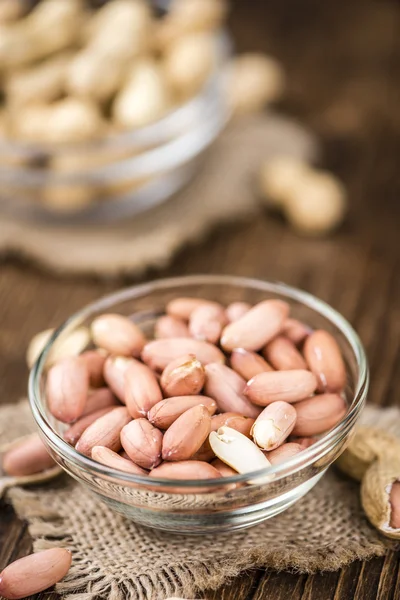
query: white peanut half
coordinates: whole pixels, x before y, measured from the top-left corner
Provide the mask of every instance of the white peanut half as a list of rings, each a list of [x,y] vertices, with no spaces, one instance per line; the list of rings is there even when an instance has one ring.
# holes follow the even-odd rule
[[[252,472],[269,467],[270,463],[264,454],[251,440],[241,433],[224,425],[216,432],[211,432],[209,436],[210,445],[216,456],[239,473],[245,473]],[[264,483],[271,480],[270,475],[254,479],[254,483]]]

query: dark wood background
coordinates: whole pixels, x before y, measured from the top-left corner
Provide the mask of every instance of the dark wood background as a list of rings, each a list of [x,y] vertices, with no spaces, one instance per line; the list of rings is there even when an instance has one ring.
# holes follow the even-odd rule
[[[329,239],[313,240],[300,238],[289,231],[281,219],[266,214],[251,222],[214,231],[204,243],[182,251],[166,271],[150,273],[147,278],[199,272],[228,273],[280,280],[305,289],[329,302],[352,322],[365,344],[370,361],[372,378],[370,400],[385,405],[399,403],[400,375],[399,347],[400,333],[400,282],[398,277],[400,224],[400,5],[394,0],[237,0],[233,4],[231,24],[239,50],[264,50],[280,58],[288,74],[288,92],[282,108],[309,125],[322,139],[324,151],[323,165],[336,173],[347,185],[350,201],[348,220],[340,231]],[[9,259],[0,265],[0,402],[14,401],[25,393],[27,372],[24,362],[25,348],[31,336],[40,330],[55,325],[84,304],[130,281],[98,281],[87,279],[58,279],[34,268]],[[217,591],[203,594],[210,600],[371,600],[400,600],[400,554],[392,553],[365,563],[356,562],[338,572],[310,576],[259,570],[245,574]],[[0,504],[0,567],[30,551],[31,545],[25,524],[18,520],[10,507]],[[36,597],[51,600],[55,595],[42,594]]]

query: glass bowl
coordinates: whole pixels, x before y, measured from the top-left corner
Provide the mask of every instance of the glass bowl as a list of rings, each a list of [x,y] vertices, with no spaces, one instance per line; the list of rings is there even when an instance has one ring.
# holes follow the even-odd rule
[[[215,34],[216,58],[213,71],[200,91],[157,121],[143,127],[111,134],[92,141],[78,144],[34,144],[0,136],[0,212],[29,221],[38,221],[52,225],[100,223],[132,217],[165,201],[187,184],[199,169],[207,149],[211,145],[228,121],[229,113],[225,90],[225,66],[231,53],[231,43],[227,34],[221,30]],[[158,11],[168,12],[168,2],[151,0]],[[55,159],[66,166],[61,170],[50,168]]]
[[[273,283],[239,277],[199,275],[157,281],[128,288],[108,296],[88,306],[68,319],[54,334],[35,364],[30,375],[29,396],[33,413],[43,439],[53,457],[63,469],[116,511],[145,526],[181,533],[206,533],[252,526],[285,510],[308,492],[318,481],[330,465],[344,450],[365,402],[368,385],[368,367],[363,347],[357,335],[348,322],[330,306],[309,294],[281,283]],[[257,472],[216,480],[183,481],[149,478],[121,472],[107,467],[79,453],[62,439],[66,426],[53,418],[48,409],[45,391],[47,357],[52,350],[79,326],[90,324],[96,316],[105,312],[118,313],[127,316],[139,324],[147,334],[151,336],[154,320],[162,313],[167,301],[180,296],[190,296],[216,300],[224,304],[239,300],[254,303],[271,298],[283,299],[290,304],[293,316],[316,328],[323,328],[334,334],[342,351],[348,375],[345,393],[348,401],[348,412],[339,424],[308,448],[284,463]]]

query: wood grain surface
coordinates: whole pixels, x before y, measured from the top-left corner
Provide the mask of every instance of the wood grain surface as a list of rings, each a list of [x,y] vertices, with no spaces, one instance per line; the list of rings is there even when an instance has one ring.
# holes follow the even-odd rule
[[[147,279],[198,272],[238,274],[268,279],[278,279],[307,290],[330,303],[347,317],[359,332],[368,353],[372,377],[370,400],[382,405],[399,404],[400,374],[399,348],[400,336],[400,281],[399,276],[400,238],[400,6],[396,0],[353,0],[349,2],[329,0],[235,0],[230,19],[238,50],[264,50],[278,57],[286,68],[288,92],[281,108],[309,125],[321,138],[324,152],[322,164],[343,179],[349,192],[350,206],[346,223],[338,233],[327,239],[303,239],[290,232],[281,219],[265,214],[253,221],[212,232],[202,244],[184,249],[166,271],[148,273]],[[25,393],[27,372],[24,361],[25,348],[32,335],[40,330],[57,324],[85,303],[130,282],[128,278],[117,281],[99,281],[84,279],[58,279],[11,258],[0,265],[0,402],[15,401]],[[400,600],[400,554],[392,553],[365,563],[356,562],[338,572],[304,575],[258,570],[244,574],[217,591],[210,591],[199,596],[211,600]],[[0,508],[0,567],[30,551],[31,543],[25,524],[18,520],[10,507],[2,504]],[[53,600],[57,595],[45,593],[34,598]]]

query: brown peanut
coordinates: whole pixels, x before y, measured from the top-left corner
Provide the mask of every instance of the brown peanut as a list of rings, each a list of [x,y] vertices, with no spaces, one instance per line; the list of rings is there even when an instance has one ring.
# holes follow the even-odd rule
[[[307,365],[301,354],[297,349],[293,342],[284,336],[278,336],[265,346],[262,352],[265,359],[277,370],[286,370],[307,369]]]
[[[174,299],[167,303],[166,310],[167,315],[175,317],[185,321],[189,321],[191,315],[194,310],[200,306],[208,305],[219,307],[219,303],[202,299],[197,298],[183,297]]]
[[[296,346],[300,346],[305,340],[312,331],[312,330],[299,320],[288,318],[283,325],[282,334],[292,341]]]
[[[121,432],[121,440],[122,446],[132,461],[136,464],[146,469],[151,469],[159,465],[161,461],[161,451],[163,440],[163,436],[161,432],[148,421],[143,418],[138,418],[125,425]]]
[[[146,342],[144,335],[137,325],[127,318],[116,314],[106,314],[97,318],[92,322],[91,331],[93,340],[95,344],[113,354],[122,356],[135,357],[139,356]]]
[[[162,447],[162,456],[163,460],[172,461],[180,461],[190,459],[199,449],[210,433],[211,425],[211,418],[210,414],[205,406],[201,405],[192,408],[183,413],[169,428],[164,435]]]
[[[183,320],[173,316],[169,315],[163,315],[157,319],[155,326],[154,335],[156,339],[172,338],[191,337],[189,331],[187,324]]]
[[[251,305],[246,302],[232,302],[226,309],[226,315],[229,323],[236,321],[243,316],[251,309]]]
[[[66,423],[70,423],[76,420],[83,414],[89,387],[89,377],[88,370],[78,357],[71,357],[63,360],[52,367],[49,371],[46,384],[48,401],[50,412],[59,420]]]
[[[188,354],[173,361],[167,365],[162,374],[160,381],[161,388],[167,397],[177,396],[198,395],[201,391],[205,382],[205,373],[204,368],[199,360],[192,354]]]
[[[109,406],[94,411],[90,413],[83,416],[79,419],[70,427],[65,431],[64,436],[65,441],[66,441],[72,445],[75,446],[81,436],[87,428],[101,417],[106,414],[113,410],[113,406]]]
[[[398,502],[400,493],[398,489],[400,468],[400,459],[398,454],[387,454],[380,457],[371,464],[363,477],[360,490],[361,494],[361,503],[368,519],[381,533],[390,538],[399,540],[400,536]]]
[[[82,353],[80,356],[81,361],[85,364],[89,374],[89,382],[90,386],[94,388],[98,388],[103,387],[105,383],[103,371],[104,371],[104,366],[106,359],[106,355],[101,353],[100,351],[93,350],[89,350]]]
[[[115,452],[103,446],[95,446],[92,450],[91,456],[95,460],[111,468],[138,475],[148,475],[147,471],[142,468],[131,461],[121,456]]]
[[[274,450],[267,453],[267,457],[272,465],[279,464],[295,456],[299,453],[304,449],[301,445],[297,443],[290,443],[285,443]]]
[[[128,369],[132,363],[132,359],[121,356],[113,357],[115,356],[111,356],[106,359],[103,370],[104,379],[114,394],[125,404],[125,377]]]
[[[199,405],[204,405],[212,416],[217,410],[217,405],[214,399],[205,396],[195,395],[191,395],[189,396],[181,396],[168,398],[161,401],[151,408],[148,414],[148,419],[152,424],[161,429],[168,429],[177,418],[189,409]]]
[[[306,340],[304,346],[304,356],[312,372],[316,375],[318,382],[318,390],[322,392],[339,392],[344,389],[346,381],[346,370],[339,346],[333,336],[326,331],[321,330],[317,330],[310,335]]]
[[[188,461],[170,462],[165,462],[150,472],[149,476],[157,478],[178,479],[186,480],[211,479],[221,478],[221,474],[216,468],[205,462],[192,460],[194,461],[186,460]],[[189,494],[191,490],[194,494],[195,493],[193,488],[183,491]]]
[[[283,371],[267,372],[259,374],[252,378],[248,383],[244,392],[249,399],[256,404],[262,406],[266,406],[276,401],[293,402],[297,402],[310,396],[316,390],[317,382],[315,376],[310,372],[306,370],[292,370],[288,371]]]
[[[230,359],[230,363],[232,368],[247,381],[251,379],[256,375],[263,372],[273,371],[273,369],[264,358],[255,352],[249,351],[242,348],[233,349]]]
[[[199,361],[205,365],[214,362],[225,362],[225,358],[222,352],[215,346],[207,342],[186,338],[172,338],[166,339],[155,340],[146,344],[142,352],[142,360],[154,370],[161,371],[165,369],[170,362],[186,354],[194,354]]]
[[[109,388],[104,387],[102,388],[98,388],[90,392],[88,396],[82,416],[83,417],[94,412],[104,408],[116,406],[120,404]]]
[[[400,529],[400,480],[393,483],[389,496],[389,498],[391,509],[390,520],[389,524],[391,528],[396,529]]]
[[[214,344],[218,342],[223,328],[227,322],[226,312],[222,306],[205,305],[201,305],[192,311],[189,322],[189,331],[193,338],[207,341]]]
[[[307,399],[300,402],[295,405],[297,416],[296,424],[292,432],[294,436],[305,436],[307,437],[321,434],[327,432],[343,418],[346,412],[346,407],[344,399],[339,394],[321,394]]]
[[[260,349],[281,331],[283,324],[289,313],[289,307],[287,303],[279,300],[266,300],[256,305],[252,308],[238,320],[226,326],[222,333],[221,344],[225,351],[231,351],[239,347],[248,350],[256,351]]]
[[[156,404],[162,400],[162,393],[156,377],[151,369],[137,360],[132,359],[131,363],[125,374],[125,391],[124,398],[128,411],[133,418],[138,418],[146,416],[149,410]]]
[[[84,455],[91,456],[91,452],[94,446],[105,446],[117,452],[121,449],[120,433],[123,428],[131,419],[130,415],[125,407],[118,407],[109,411],[95,421],[83,432],[76,445],[76,450]]]
[[[246,386],[245,380],[239,376],[236,372],[224,365],[217,363],[211,363],[205,367],[206,375],[205,393],[216,400],[220,411],[226,411],[237,412],[245,416],[251,417],[255,417],[260,413],[260,409],[252,404],[245,396],[243,392]]]
[[[231,477],[237,475],[238,473],[231,467],[218,458],[216,458],[216,459],[212,461],[211,466],[212,466],[218,470],[222,477]]]
[[[2,457],[2,466],[5,473],[11,476],[25,476],[35,474],[49,469],[55,465],[54,461],[37,433],[35,433],[13,444],[8,451],[6,451]]]
[[[9,600],[21,599],[45,590],[61,580],[67,573],[71,565],[72,557],[70,550],[62,548],[51,548],[19,559],[7,566],[0,574],[0,594]]]

